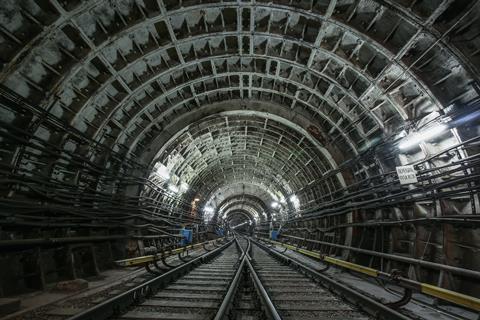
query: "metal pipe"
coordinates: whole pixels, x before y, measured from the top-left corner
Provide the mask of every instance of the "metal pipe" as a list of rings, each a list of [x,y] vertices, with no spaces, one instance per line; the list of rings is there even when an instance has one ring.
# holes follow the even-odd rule
[[[4,240],[0,241],[0,248],[14,247],[31,246],[43,246],[64,244],[71,243],[82,243],[107,241],[112,240],[127,239],[134,238],[133,236],[123,235],[112,235],[108,236],[82,237],[53,238],[33,239],[9,240]]]
[[[344,268],[376,278],[396,284],[408,290],[413,290],[463,306],[475,310],[480,311],[480,299],[475,297],[466,295],[461,293],[425,283],[420,282],[403,277],[400,275],[392,273],[391,274],[375,269],[328,256],[323,256],[322,254],[312,251],[303,249],[299,249],[293,246],[283,244],[284,247],[321,260],[321,261]],[[403,299],[392,304],[397,304],[398,302],[405,303]],[[408,298],[407,302],[410,298],[410,294],[407,293]],[[392,302],[387,305],[391,306]]]
[[[330,288],[332,288],[343,296],[348,297],[350,301],[355,301],[362,305],[362,308],[366,309],[371,314],[375,314],[375,318],[386,319],[392,319],[407,320],[412,318],[406,316],[379,302],[356,290],[345,285],[338,281],[320,273],[310,267],[277,251],[271,250],[261,243],[256,242],[256,244],[264,250],[268,252],[278,260],[286,262],[302,270],[307,274],[319,280],[324,283]]]
[[[166,257],[174,255],[183,253],[184,251],[196,249],[204,246],[208,244],[212,244],[216,240],[213,240],[200,243],[189,245],[174,249],[164,250],[160,253],[148,255],[125,259],[114,261],[119,266],[124,267],[128,267],[142,265],[146,263],[154,262]],[[212,250],[204,250],[208,252]],[[183,261],[181,257],[179,259]]]
[[[318,240],[313,240],[284,234],[280,236],[283,237],[295,239],[328,246],[352,251],[373,256],[380,257],[401,262],[412,264],[432,269],[441,270],[449,272],[466,277],[477,279],[480,279],[480,272],[468,269],[461,268],[427,261],[413,258],[399,256],[391,254],[384,253],[363,249],[353,247],[339,244],[336,244]]]

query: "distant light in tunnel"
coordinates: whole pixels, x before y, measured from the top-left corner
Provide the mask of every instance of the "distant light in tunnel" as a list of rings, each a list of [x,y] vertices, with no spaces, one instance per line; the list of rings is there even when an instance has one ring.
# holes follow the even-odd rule
[[[183,182],[180,184],[180,188],[179,188],[181,192],[185,192],[189,189],[189,185],[187,183]]]
[[[162,178],[166,180],[168,180],[170,177],[170,175],[167,167],[162,164],[160,164],[157,169],[157,174]]]
[[[401,150],[406,150],[424,141],[426,141],[442,133],[448,129],[448,126],[444,124],[438,124],[427,129],[413,134],[406,137],[397,147]]]
[[[214,208],[210,206],[206,206],[205,208],[204,206],[204,212],[207,213],[212,213],[214,212]]]
[[[168,187],[169,190],[174,193],[178,193],[179,192],[179,188],[176,186],[172,184],[171,183]]]
[[[295,195],[291,195],[290,198],[289,198],[293,205],[295,209],[299,209],[300,205],[300,203],[299,198]]]

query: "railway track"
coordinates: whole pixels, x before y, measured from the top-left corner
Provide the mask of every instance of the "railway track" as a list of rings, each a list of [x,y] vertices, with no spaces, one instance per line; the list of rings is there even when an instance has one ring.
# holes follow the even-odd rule
[[[236,271],[241,253],[235,246],[231,245],[214,259],[196,268],[158,292],[117,319],[126,320],[151,319],[178,319],[189,320],[212,319],[220,307],[223,298]]]
[[[271,319],[280,320],[300,319],[304,320],[315,319],[349,319],[363,320],[376,318],[389,319],[410,319],[410,318],[366,297],[331,284],[326,287],[318,282],[316,271],[304,266],[299,266],[264,246],[246,239],[237,237],[233,240],[227,241],[223,245],[164,274],[69,318],[71,320],[101,320],[105,319],[124,320],[160,320],[204,320],[208,319],[219,320],[223,319],[240,320]]]
[[[148,272],[140,266],[139,269],[133,271],[119,278],[115,279],[113,283],[105,284],[97,288],[93,288],[84,292],[79,292],[53,302],[27,310],[22,311],[17,315],[8,315],[4,319],[13,320],[66,320],[86,310],[93,309],[105,302],[111,300],[133,288],[140,286],[158,277],[155,273]],[[174,254],[166,259],[171,267],[175,268],[185,263]],[[190,251],[188,256],[190,259],[200,257],[205,254],[204,250],[199,249]]]
[[[282,319],[301,319],[305,320],[312,319],[327,319],[362,320],[371,319],[369,316],[361,312],[355,307],[343,301],[337,296],[326,290],[310,278],[306,276],[289,266],[280,263],[266,252],[254,244],[252,252],[253,266],[260,278],[273,303]]]

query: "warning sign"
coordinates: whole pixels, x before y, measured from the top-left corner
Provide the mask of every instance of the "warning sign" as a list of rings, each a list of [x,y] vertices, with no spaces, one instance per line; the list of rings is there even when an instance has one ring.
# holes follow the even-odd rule
[[[397,174],[399,178],[400,184],[409,184],[418,182],[416,172],[413,166],[411,165],[407,165],[409,166],[397,166],[396,168]]]

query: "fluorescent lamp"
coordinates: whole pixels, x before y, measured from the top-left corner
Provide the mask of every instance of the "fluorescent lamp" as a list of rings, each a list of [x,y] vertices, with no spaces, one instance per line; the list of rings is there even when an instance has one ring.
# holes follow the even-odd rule
[[[186,192],[188,190],[189,186],[187,183],[183,182],[180,184],[180,191],[182,192]]]
[[[398,145],[399,149],[404,150],[408,149],[424,141],[426,141],[442,133],[448,129],[448,127],[444,124],[438,124],[440,125],[433,126],[427,129],[420,132],[418,132],[406,137],[402,142]]]
[[[162,178],[166,180],[170,178],[170,175],[167,168],[163,165],[161,163],[157,169],[157,174]]]
[[[300,206],[300,202],[298,197],[294,194],[289,197],[291,198],[289,198],[295,209],[298,209]]]
[[[207,213],[212,213],[214,212],[214,208],[210,206],[206,206],[205,208],[204,206],[204,212]]]
[[[168,189],[172,192],[177,193],[179,191],[178,187],[172,184],[171,183],[168,187]]]

